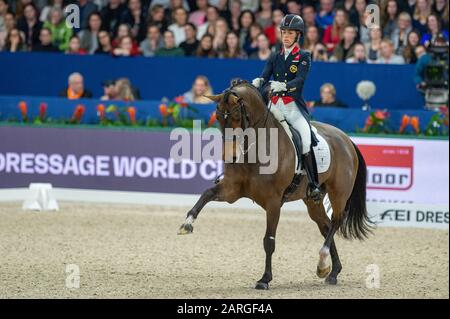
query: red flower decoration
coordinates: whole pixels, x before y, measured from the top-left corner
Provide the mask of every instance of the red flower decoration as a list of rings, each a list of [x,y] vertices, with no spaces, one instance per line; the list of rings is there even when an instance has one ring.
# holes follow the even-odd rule
[[[403,115],[401,122],[401,125],[399,131],[401,133],[403,133],[406,128],[410,123],[411,122],[411,118],[407,115],[405,115],[407,114]]]
[[[72,117],[72,121],[77,122],[79,123],[81,120],[85,112],[85,107],[83,105],[79,104],[80,105],[77,105],[74,112]]]
[[[420,127],[419,118],[416,116],[415,116],[411,118],[411,126],[412,126],[416,133],[417,134],[421,133],[420,132]]]
[[[18,106],[20,110],[22,119],[22,121],[26,121],[27,119],[27,106],[26,102],[22,101],[20,101]]]
[[[99,104],[97,107],[97,115],[99,116],[100,120],[103,120],[105,117],[106,113],[106,109],[104,105],[103,104]]]
[[[39,106],[39,119],[42,121],[44,121],[46,116],[47,110],[47,104],[45,103],[41,103]]]
[[[164,116],[164,118],[168,116],[168,110],[167,105],[163,104],[162,103],[159,107],[160,114],[161,114],[163,118]]]
[[[128,116],[129,114],[130,121],[132,124],[136,124],[136,111],[135,107],[130,106],[130,107],[127,108]]]

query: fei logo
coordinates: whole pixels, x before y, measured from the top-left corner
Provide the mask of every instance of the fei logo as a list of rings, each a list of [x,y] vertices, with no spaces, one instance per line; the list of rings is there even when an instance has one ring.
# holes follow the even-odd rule
[[[368,189],[390,190],[396,190],[405,191],[411,188],[413,184],[413,170],[414,148],[411,146],[391,146],[369,145],[358,145],[358,146],[362,153],[368,167],[367,186]]]

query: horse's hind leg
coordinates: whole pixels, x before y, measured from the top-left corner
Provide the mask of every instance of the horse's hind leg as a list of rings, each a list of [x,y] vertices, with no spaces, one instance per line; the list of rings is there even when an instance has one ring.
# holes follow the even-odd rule
[[[325,237],[325,242],[319,253],[320,258],[317,268],[317,274],[319,278],[323,278],[327,276],[326,282],[330,284],[336,284],[338,274],[342,271],[342,267],[333,237],[338,228],[337,224],[329,219],[322,203],[317,204],[312,201],[305,201],[310,216],[316,223],[321,233]],[[328,258],[331,254],[331,267],[330,267]]]

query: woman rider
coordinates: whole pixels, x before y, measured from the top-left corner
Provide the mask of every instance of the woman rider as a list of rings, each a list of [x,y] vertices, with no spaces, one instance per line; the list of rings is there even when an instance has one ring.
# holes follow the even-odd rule
[[[262,88],[269,83],[273,95],[271,101],[276,108],[281,111],[288,123],[294,127],[301,134],[302,144],[302,162],[307,174],[309,182],[309,198],[315,201],[319,201],[323,198],[319,186],[318,177],[316,164],[313,155],[311,155],[312,134],[309,122],[309,114],[303,96],[303,86],[311,65],[311,57],[309,52],[300,49],[298,42],[304,34],[304,23],[302,18],[297,15],[289,14],[284,17],[280,25],[282,41],[280,52],[272,54],[267,63],[260,78],[253,79],[253,85],[258,88]],[[273,81],[269,81],[272,76]]]

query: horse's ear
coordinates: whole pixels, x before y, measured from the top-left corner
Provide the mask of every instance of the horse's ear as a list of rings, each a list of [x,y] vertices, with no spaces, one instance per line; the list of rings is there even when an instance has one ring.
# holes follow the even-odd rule
[[[222,100],[223,96],[223,94],[220,94],[220,95],[204,96],[205,97],[213,101],[214,102],[218,103]]]

